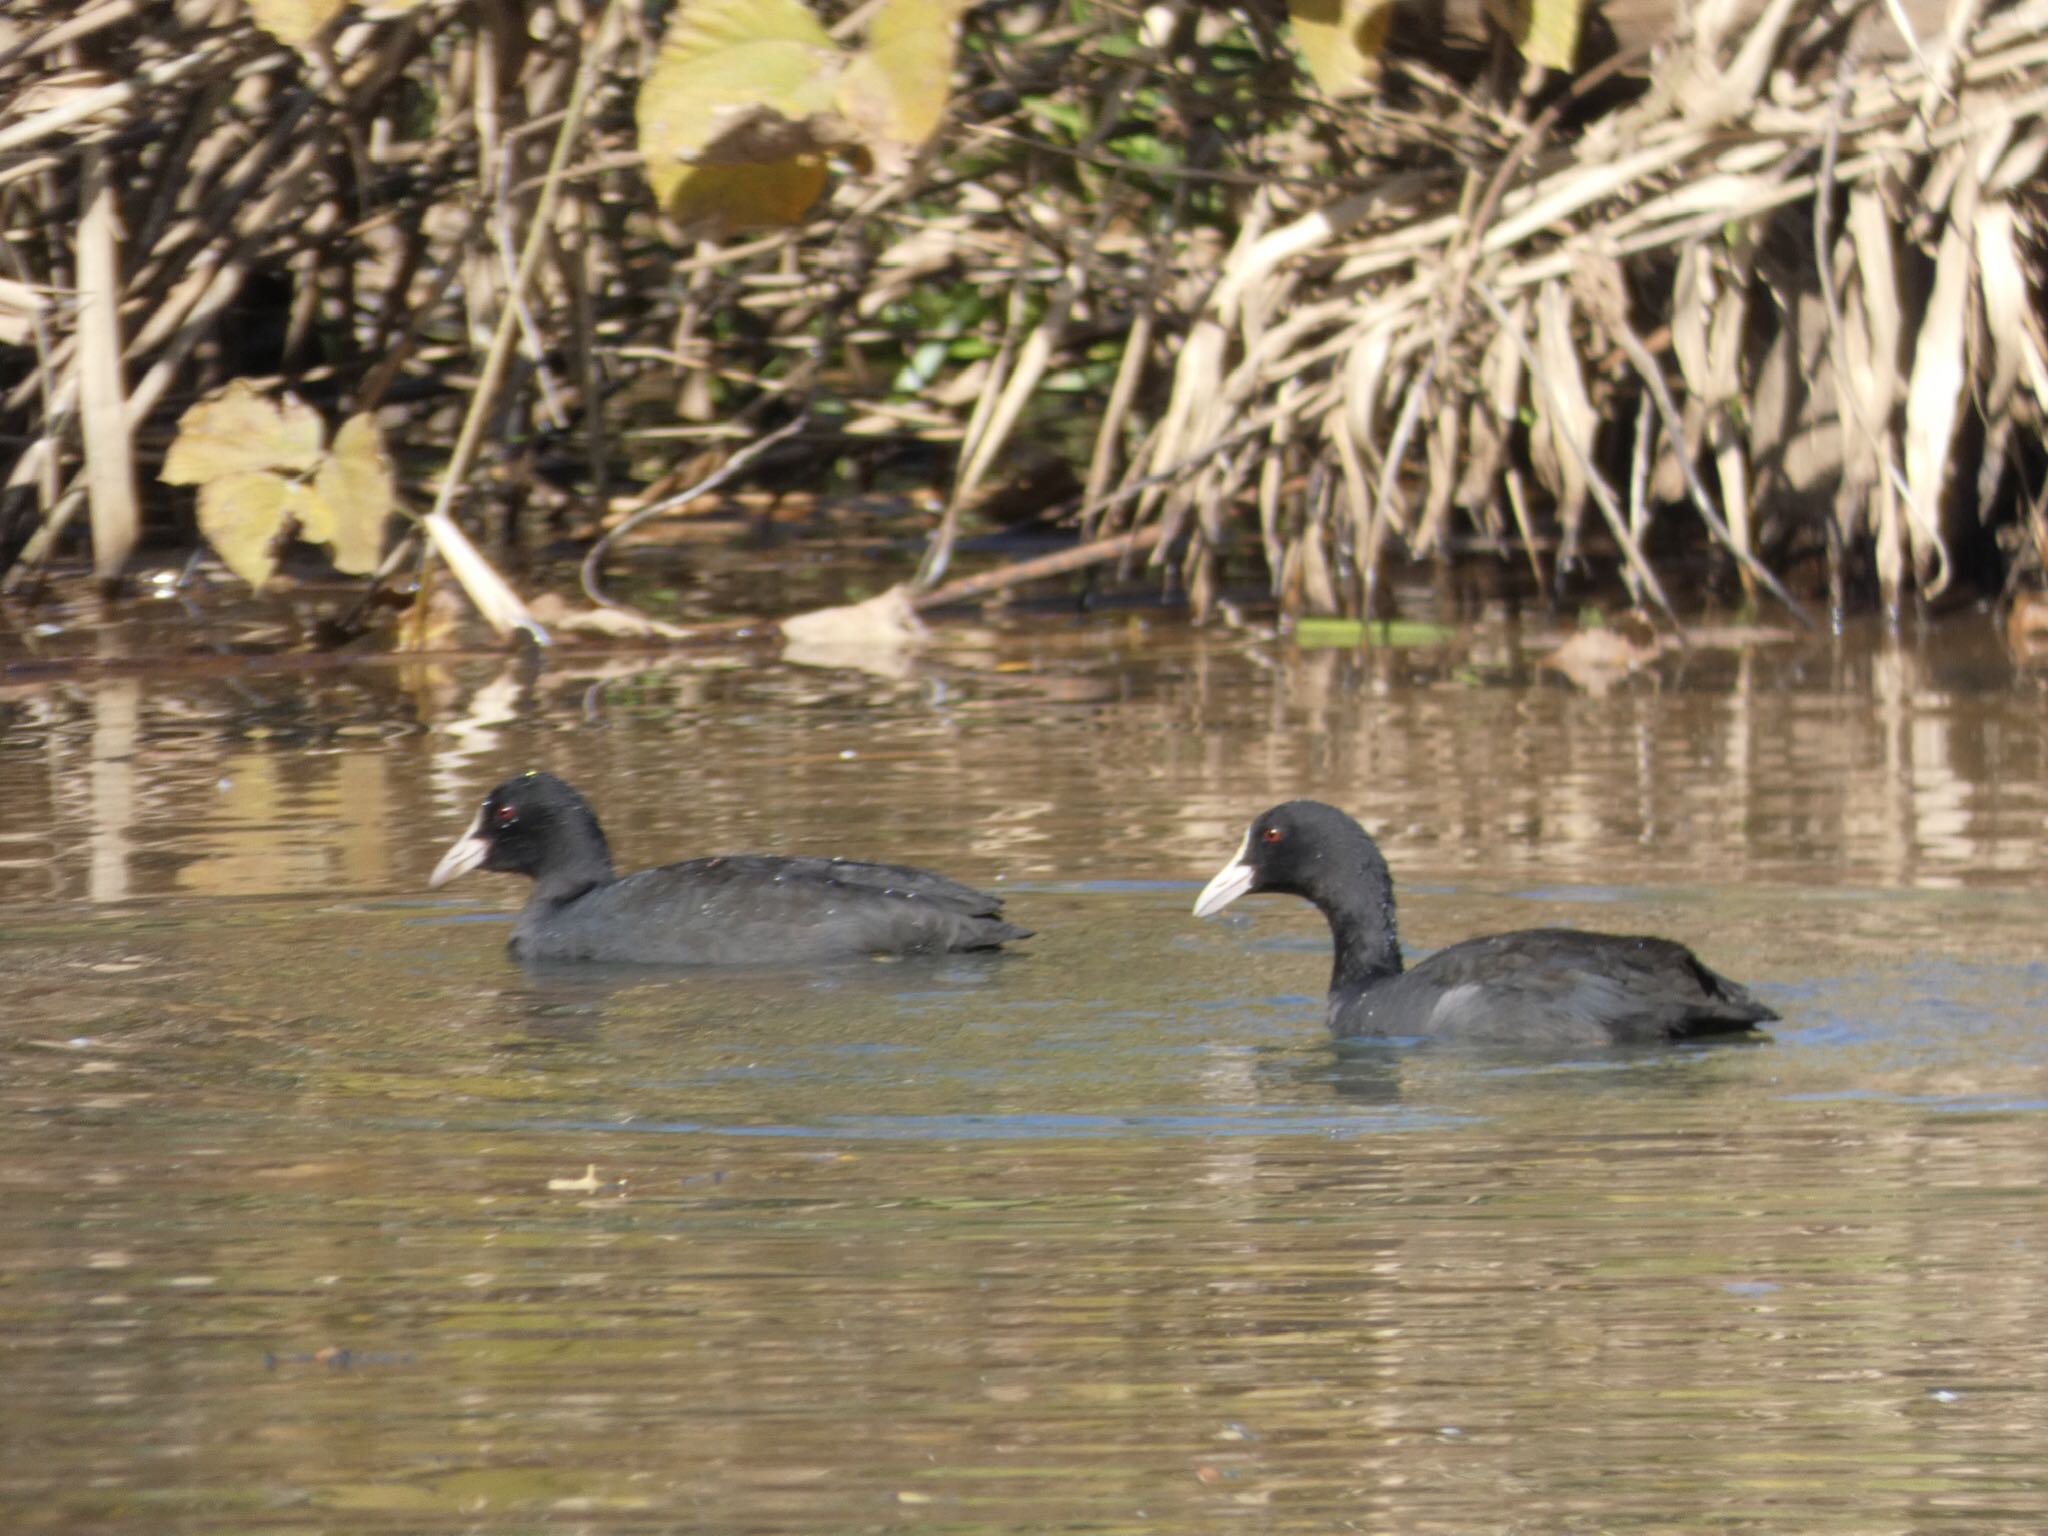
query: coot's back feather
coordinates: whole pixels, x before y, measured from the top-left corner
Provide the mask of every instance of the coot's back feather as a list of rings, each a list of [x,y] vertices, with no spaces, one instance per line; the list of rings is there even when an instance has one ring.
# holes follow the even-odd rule
[[[1390,873],[1376,844],[1347,814],[1316,801],[1294,801],[1273,808],[1254,820],[1238,853],[1210,883],[1196,903],[1197,914],[1210,915],[1245,893],[1272,890],[1302,895],[1325,913],[1336,952],[1325,1016],[1339,1037],[1431,1037],[1530,1045],[1591,1045],[1688,1039],[1747,1031],[1778,1016],[1737,983],[1706,967],[1686,946],[1667,939],[1556,929],[1535,929],[1465,940],[1406,968],[1400,954]]]
[[[1666,939],[1539,928],[1466,940],[1436,953],[1380,984],[1332,995],[1329,1021],[1339,1034],[1422,1035],[1513,1042],[1624,1043],[1687,1038],[1749,1028],[1776,1015],[1755,1000],[1746,989],[1702,964],[1685,946]]]
[[[836,859],[735,855],[694,860],[643,871],[592,889],[567,904],[526,909],[514,934],[513,947],[525,959],[737,965],[855,959],[866,955],[931,953],[992,948],[1028,933],[1000,919],[1000,900],[936,875]]]
[[[534,772],[502,783],[487,797],[471,830],[451,848],[432,878],[437,885],[475,867],[527,874],[536,882],[510,942],[514,953],[525,960],[706,965],[807,964],[881,955],[905,955],[994,948],[1030,933],[1001,918],[1002,899],[924,869],[833,858],[747,854],[696,859],[617,878],[597,818],[578,791],[550,775]]]

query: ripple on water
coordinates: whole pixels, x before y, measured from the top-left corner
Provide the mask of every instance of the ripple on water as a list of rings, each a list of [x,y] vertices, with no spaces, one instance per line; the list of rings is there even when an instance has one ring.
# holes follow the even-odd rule
[[[1747,655],[1722,686],[1686,676],[1597,699],[1380,656],[1337,657],[1173,630],[1170,645],[1066,622],[956,650],[903,680],[747,666],[551,659],[537,674],[485,665],[57,687],[14,709],[0,743],[0,1200],[9,1236],[0,1257],[0,1500],[17,1530],[452,1532],[495,1526],[651,1530],[1261,1531],[1996,1532],[2047,1530],[2048,1151],[2048,968],[2040,961],[2048,719],[2033,696],[1960,692],[1935,647]],[[520,971],[503,956],[509,881],[442,902],[421,882],[490,782],[543,763],[589,788],[628,864],[743,847],[881,855],[995,881],[1037,936],[1013,956],[802,975]],[[1678,934],[1785,1013],[1759,1045],[1528,1059],[1410,1046],[1335,1048],[1319,1026],[1328,934],[1300,904],[1265,899],[1199,925],[1185,909],[1261,805],[1297,792],[1343,801],[1385,833],[1413,951],[1541,921]]]

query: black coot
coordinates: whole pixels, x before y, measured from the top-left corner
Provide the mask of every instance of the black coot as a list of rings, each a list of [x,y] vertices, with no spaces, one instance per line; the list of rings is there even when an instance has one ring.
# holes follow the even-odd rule
[[[1298,800],[1273,807],[1254,820],[1239,851],[1200,893],[1193,912],[1208,917],[1249,892],[1276,891],[1301,895],[1324,913],[1333,934],[1335,953],[1326,1020],[1338,1037],[1428,1037],[1538,1045],[1589,1045],[1683,1039],[1744,1031],[1778,1016],[1741,986],[1706,967],[1684,945],[1668,940],[1544,928],[1476,938],[1443,949],[1404,971],[1390,872],[1375,841],[1347,814],[1318,801]]]
[[[614,872],[605,836],[587,800],[569,784],[545,772],[530,772],[502,783],[485,798],[474,824],[443,856],[428,882],[437,887],[477,867],[531,876],[534,886],[509,945],[521,960],[721,965],[818,963],[871,956],[990,949],[1030,933],[1001,919],[1002,900],[925,870],[829,858],[732,855],[672,864],[620,878]]]

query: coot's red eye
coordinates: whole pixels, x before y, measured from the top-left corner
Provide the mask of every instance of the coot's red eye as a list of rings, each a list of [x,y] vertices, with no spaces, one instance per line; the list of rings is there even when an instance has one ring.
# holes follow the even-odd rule
[[[501,805],[495,812],[495,820],[499,826],[509,826],[518,820],[518,812],[516,808],[510,805]]]
[[[1285,833],[1278,827],[1269,827],[1262,830],[1260,836],[1262,841],[1268,844],[1278,843],[1284,839]]]

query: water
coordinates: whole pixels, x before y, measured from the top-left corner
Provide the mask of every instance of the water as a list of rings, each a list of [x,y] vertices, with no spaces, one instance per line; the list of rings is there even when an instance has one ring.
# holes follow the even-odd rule
[[[748,656],[268,670],[57,672],[0,679],[0,1509],[10,1532],[756,1531],[2021,1532],[2048,1527],[2048,1140],[2048,904],[2036,875],[2048,836],[2048,722],[2039,691],[1966,627],[1910,644],[1816,643],[1700,655],[1595,697],[1468,647],[1357,659],[1121,618],[976,631],[898,678],[806,669]],[[1765,1045],[1526,1059],[1435,1049],[1336,1049],[1318,1024],[1328,944],[1299,903],[1251,897],[1211,924],[1186,912],[1255,809],[1297,792],[1342,801],[1383,832],[1417,949],[1495,927],[1555,921],[1678,933],[1786,1014]],[[736,848],[827,850],[924,863],[1003,889],[1037,937],[1011,954],[789,974],[524,973],[502,955],[513,885],[484,875],[429,894],[423,878],[498,776],[549,765],[590,791],[626,865]]]

